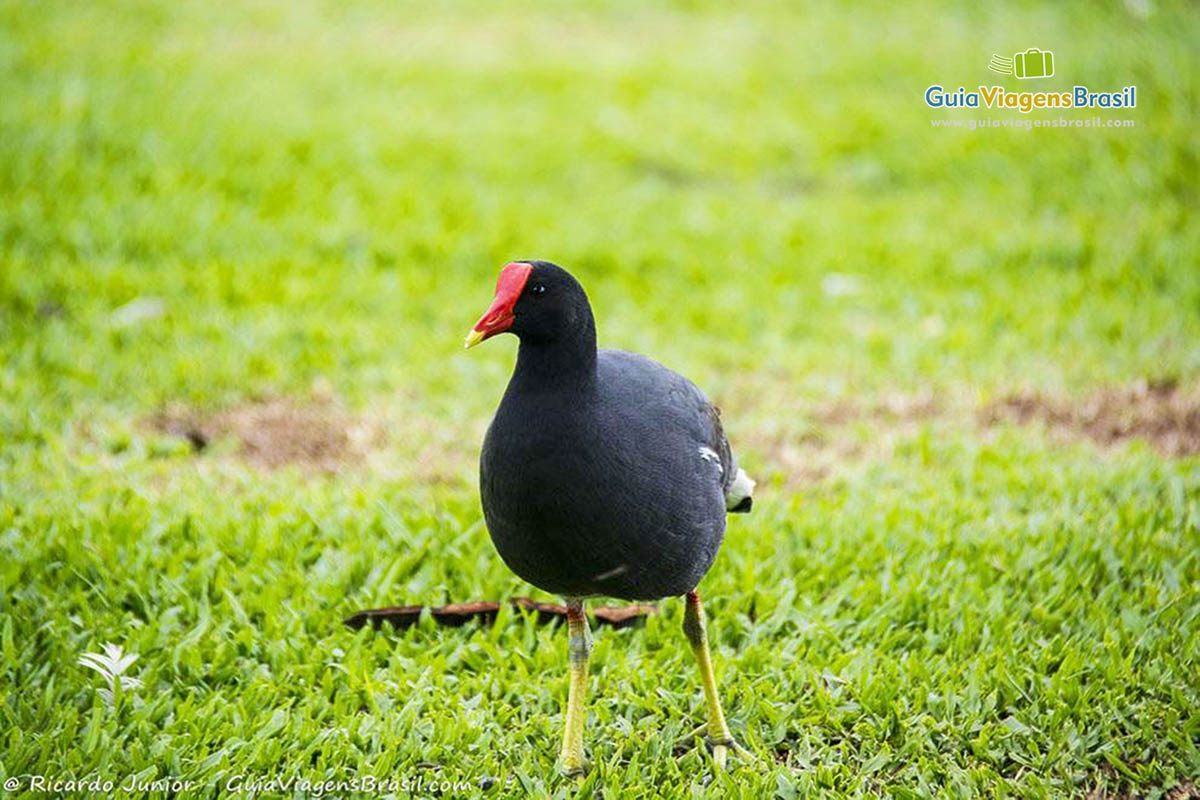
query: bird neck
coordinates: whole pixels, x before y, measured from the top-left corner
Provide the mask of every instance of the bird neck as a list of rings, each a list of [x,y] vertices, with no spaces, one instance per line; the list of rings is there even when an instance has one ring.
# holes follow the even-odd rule
[[[551,340],[539,340],[527,337],[522,337],[513,378],[524,389],[561,388],[589,384],[595,379],[597,356],[596,332],[593,318],[590,312],[580,322],[573,326],[568,334]]]

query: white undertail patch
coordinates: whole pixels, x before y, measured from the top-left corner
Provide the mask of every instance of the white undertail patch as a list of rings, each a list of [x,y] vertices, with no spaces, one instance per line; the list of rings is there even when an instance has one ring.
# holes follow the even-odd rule
[[[746,500],[752,497],[756,482],[748,476],[746,472],[739,468],[735,479],[725,494],[727,510],[731,510],[737,507]]]

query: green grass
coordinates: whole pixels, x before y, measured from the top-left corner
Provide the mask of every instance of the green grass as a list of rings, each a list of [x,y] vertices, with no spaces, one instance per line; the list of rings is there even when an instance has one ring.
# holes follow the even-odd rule
[[[1195,383],[1200,373],[1199,15],[1193,4],[1161,3],[1145,19],[1116,4],[827,8],[753,4],[735,13],[714,5],[268,4],[0,2],[0,777],[182,777],[212,795],[232,777],[501,779],[490,795],[572,795],[553,769],[566,690],[566,634],[505,613],[494,629],[417,627],[401,634],[346,631],[339,619],[362,607],[530,594],[496,557],[480,518],[474,474],[478,443],[514,360],[508,338],[464,354],[461,337],[487,304],[497,269],[512,257],[545,257],[571,268],[590,290],[603,343],[643,351],[691,376],[725,407],[727,432],[761,486],[753,515],[732,520],[721,557],[702,585],[730,725],[765,763],[715,778],[688,735],[701,721],[700,687],[673,600],[641,629],[597,633],[587,743],[604,796],[1081,796],[1092,790],[1153,796],[1200,775],[1200,459],[1168,459],[1136,440],[1108,448],[1033,426],[979,426],[974,409],[1020,388],[1072,399],[1139,380]],[[385,434],[365,459],[336,474],[245,464],[226,443],[199,454],[144,422],[168,407],[210,413],[277,396],[301,405],[326,395]],[[924,87],[993,83],[987,59],[1033,46],[1054,50],[1058,74],[1046,88],[1139,86],[1134,130],[933,130]],[[942,411],[896,426],[870,420],[831,430],[816,410],[894,396],[935,396]],[[106,706],[100,677],[75,662],[110,641],[141,657],[128,672],[143,682]],[[823,481],[798,482],[777,453],[818,436],[853,439]],[[131,321],[113,312],[141,297],[162,312]]]

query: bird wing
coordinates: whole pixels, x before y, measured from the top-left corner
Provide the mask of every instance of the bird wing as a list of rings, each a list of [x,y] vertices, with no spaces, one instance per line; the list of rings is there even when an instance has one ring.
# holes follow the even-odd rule
[[[726,502],[726,510],[735,513],[747,513],[752,505],[752,496],[755,482],[739,467],[723,428],[720,409],[700,393],[704,400],[710,431],[710,451],[716,454],[722,469],[721,476],[721,486]]]
[[[694,447],[695,457],[711,463],[717,468],[714,472],[725,500],[728,512],[749,512],[754,483],[738,465],[722,424],[720,410],[692,381],[653,360],[638,354],[616,350],[603,350],[602,356],[615,362],[643,403],[653,402],[657,394],[672,419],[683,428]]]

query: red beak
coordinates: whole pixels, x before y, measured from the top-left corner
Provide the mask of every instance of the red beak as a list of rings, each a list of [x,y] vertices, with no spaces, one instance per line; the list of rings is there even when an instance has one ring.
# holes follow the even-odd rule
[[[518,300],[533,269],[531,264],[520,262],[511,262],[504,266],[499,276],[493,301],[490,306],[466,337],[465,347],[469,348],[490,337],[505,331],[512,326],[514,319],[513,309]]]

